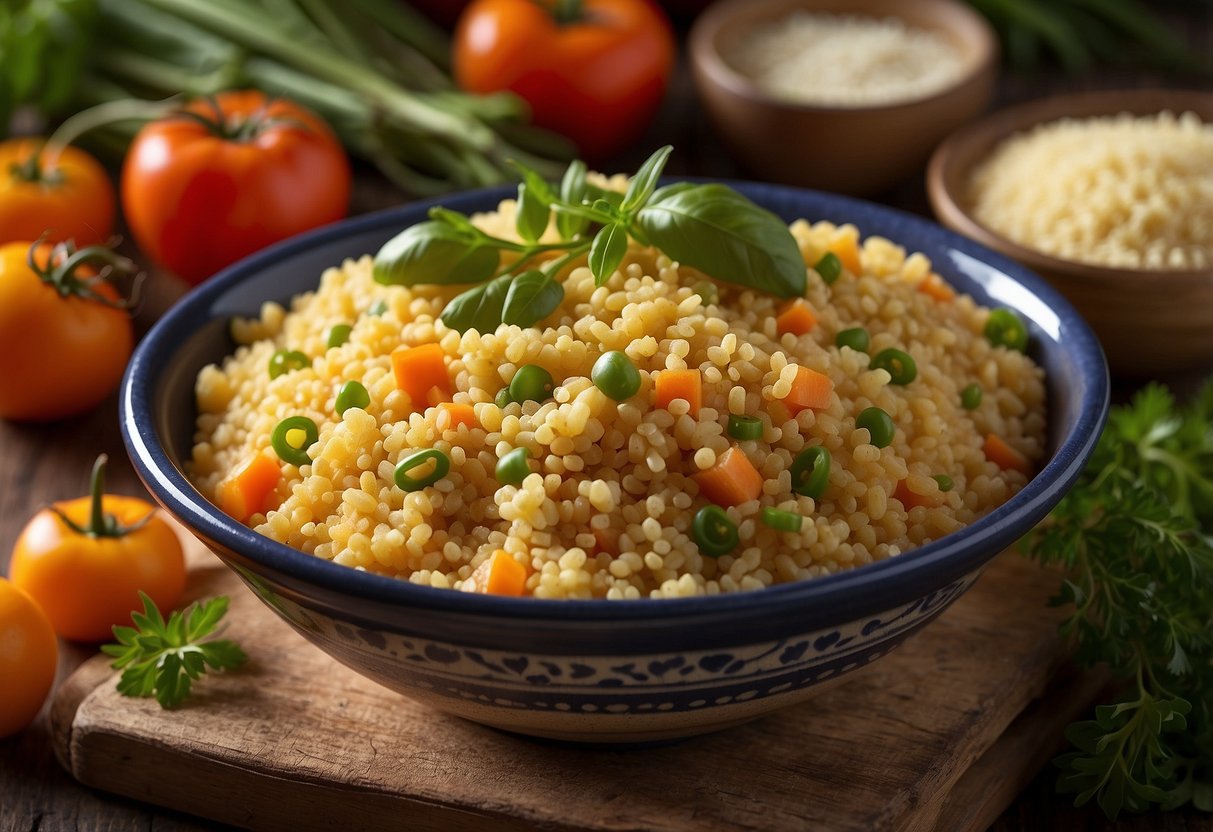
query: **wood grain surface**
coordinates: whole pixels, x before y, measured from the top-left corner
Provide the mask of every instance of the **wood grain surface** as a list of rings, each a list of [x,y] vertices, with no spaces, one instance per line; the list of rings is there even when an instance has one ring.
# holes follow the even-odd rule
[[[245,827],[275,830],[378,829],[404,819],[411,830],[514,830],[533,826],[556,830],[794,830],[798,829],[980,832],[989,826],[1053,750],[1061,728],[1086,708],[1103,683],[1097,675],[1056,677],[1066,654],[1055,629],[1060,613],[1044,609],[1058,578],[1010,551],[995,561],[973,590],[902,648],[809,702],[732,730],[667,746],[623,751],[576,748],[512,736],[448,716],[389,692],[337,663],[284,624],[205,549],[182,532],[192,566],[188,599],[224,594],[233,598],[227,636],[246,646],[253,659],[244,670],[204,678],[192,699],[178,711],[163,711],[152,701],[120,697],[104,656],[88,660],[61,688],[51,709],[54,746],[59,760],[81,783]],[[1048,705],[1028,710],[1009,733],[1006,728],[1043,692]]]

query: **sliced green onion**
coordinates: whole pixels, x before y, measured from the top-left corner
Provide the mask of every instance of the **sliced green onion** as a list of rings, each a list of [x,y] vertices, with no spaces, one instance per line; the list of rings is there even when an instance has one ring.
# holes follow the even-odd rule
[[[409,492],[418,491],[434,484],[450,472],[450,458],[440,450],[431,448],[416,451],[401,459],[395,467],[394,478],[395,483],[402,491]],[[433,467],[430,473],[420,478],[414,478],[410,472],[426,464],[433,459]]]
[[[817,263],[814,268],[828,286],[832,284],[841,276],[842,266],[840,259],[832,252],[827,252]]]
[[[873,368],[887,370],[891,377],[891,383],[899,385],[906,385],[912,382],[917,376],[917,368],[914,359],[906,352],[893,348],[889,348],[880,352],[872,359],[871,364]]]
[[[640,390],[641,380],[639,371],[625,353],[620,351],[608,351],[598,358],[591,370],[591,380],[603,393],[617,401],[623,401],[635,395]]]
[[[304,353],[297,351],[279,350],[272,355],[269,362],[269,377],[273,379],[292,371],[310,367],[312,362]]]
[[[327,348],[333,348],[338,347],[348,342],[352,330],[352,326],[348,324],[336,324],[330,328],[327,334],[326,344]]]
[[[388,310],[388,305],[386,301],[381,299],[373,303],[367,310],[367,314],[370,316],[380,316]]]
[[[856,427],[868,429],[871,444],[879,448],[887,447],[892,442],[895,432],[895,425],[888,413],[877,407],[869,407],[860,413],[856,420]]]
[[[718,290],[715,284],[711,280],[699,280],[692,288],[692,291],[700,296],[703,306],[713,305],[718,303]]]
[[[994,346],[1001,346],[1022,352],[1026,349],[1029,337],[1026,326],[1017,314],[1008,308],[1000,308],[991,311],[984,329],[984,334],[987,340]]]
[[[831,458],[828,450],[822,446],[811,446],[801,451],[793,461],[790,470],[792,491],[819,500],[828,486]]]
[[[961,402],[964,409],[973,410],[980,406],[983,396],[982,388],[978,384],[974,383],[965,387],[961,393]]]
[[[954,481],[948,475],[941,474],[937,475],[934,475],[933,479],[938,483],[941,492],[946,492],[951,491],[954,487]]]
[[[370,404],[370,397],[366,387],[354,379],[343,384],[338,393],[335,402],[336,414],[341,415],[350,407],[364,409]]]
[[[310,464],[312,460],[305,450],[319,439],[319,432],[316,423],[309,418],[302,416],[294,416],[281,420],[271,434],[271,446],[282,461],[298,466]],[[294,432],[303,432],[302,442],[292,442]]]
[[[858,352],[866,352],[870,344],[870,336],[866,329],[858,327],[843,330],[837,333],[835,340],[836,344],[839,348],[844,347],[849,347]]]
[[[495,469],[495,476],[500,483],[510,485],[520,485],[531,472],[529,464],[529,452],[526,448],[520,447],[507,453],[499,459]]]
[[[734,550],[739,542],[738,529],[722,508],[715,505],[706,505],[698,511],[692,520],[692,534],[702,554],[715,559]]]
[[[509,386],[509,394],[514,401],[521,402],[530,400],[537,401],[544,401],[549,398],[554,388],[554,381],[552,375],[540,365],[528,364],[519,368],[515,374]]]
[[[760,517],[764,524],[778,531],[795,533],[800,532],[803,524],[803,517],[799,514],[768,507],[764,507],[761,511]]]
[[[753,416],[729,414],[726,430],[730,436],[741,441],[758,440],[763,436],[763,426],[761,420]]]

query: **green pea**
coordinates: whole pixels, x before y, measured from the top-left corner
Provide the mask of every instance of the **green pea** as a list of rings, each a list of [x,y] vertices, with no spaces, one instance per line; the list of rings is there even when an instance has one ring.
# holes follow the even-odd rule
[[[737,527],[721,507],[714,505],[706,505],[698,511],[692,520],[692,535],[703,555],[714,558],[718,558],[734,550],[740,541]]]
[[[370,316],[382,316],[388,309],[388,305],[386,301],[381,299],[373,303],[367,310],[367,314]]]
[[[531,472],[529,464],[529,453],[526,448],[520,447],[507,453],[499,459],[495,469],[495,475],[498,481],[503,484],[514,485],[520,485]]]
[[[314,421],[304,416],[294,416],[281,420],[271,434],[271,446],[282,461],[298,466],[310,464],[312,460],[305,451],[319,439],[319,431]],[[296,444],[291,441],[292,434],[297,431],[302,431],[304,435],[302,441]]]
[[[803,524],[803,517],[798,514],[769,507],[764,507],[761,511],[760,517],[764,524],[778,531],[795,533],[800,532]]]
[[[757,440],[763,436],[763,426],[761,420],[751,416],[730,414],[728,418],[727,431],[730,436],[741,441]]]
[[[828,486],[831,462],[831,457],[828,450],[822,446],[811,446],[801,451],[793,461],[789,470],[792,489],[796,493],[819,500]]]
[[[866,352],[870,344],[870,336],[866,329],[858,327],[843,330],[837,333],[835,340],[836,344],[839,348],[848,347],[858,352]]]
[[[510,394],[509,386],[500,389],[494,400],[495,405],[499,408],[504,409],[506,406],[514,401]]]
[[[402,491],[409,492],[418,491],[432,485],[447,475],[450,469],[450,458],[440,450],[431,448],[416,451],[402,458],[397,464],[394,471],[394,482]],[[429,474],[415,479],[410,472],[433,460],[433,467]]]
[[[370,404],[370,396],[364,385],[357,381],[353,380],[344,383],[338,392],[335,402],[336,414],[341,415],[350,407],[364,409]]]
[[[891,383],[899,385],[906,385],[912,382],[917,376],[917,368],[914,359],[906,352],[893,348],[888,348],[878,353],[871,361],[871,367],[888,371],[891,377]]]
[[[937,475],[934,475],[933,479],[938,483],[941,492],[946,492],[951,491],[954,487],[954,481],[948,475],[941,474]]]
[[[549,398],[554,388],[553,376],[545,368],[532,364],[528,364],[519,368],[515,374],[509,386],[509,394],[514,401],[521,402],[531,400],[540,402]]]
[[[856,420],[856,427],[867,429],[870,435],[871,444],[879,448],[887,447],[893,441],[895,430],[894,422],[887,412],[877,407],[869,407],[860,413]]]
[[[824,282],[828,285],[834,284],[841,275],[842,267],[840,259],[832,252],[828,252],[820,259],[814,267]]]
[[[994,346],[1001,346],[1022,352],[1026,349],[1029,337],[1026,326],[1016,313],[1006,308],[1000,308],[991,311],[984,329],[984,334],[987,340]]]
[[[967,410],[973,410],[980,406],[983,396],[982,388],[978,384],[974,383],[965,387],[961,393],[961,399],[962,407]]]
[[[701,299],[702,305],[706,306],[718,303],[718,290],[715,284],[708,280],[699,280],[692,288],[692,292],[698,294]]]
[[[620,351],[608,351],[598,358],[591,370],[591,380],[604,394],[617,401],[623,401],[635,395],[640,390],[641,380],[639,371],[625,353]]]
[[[351,325],[347,324],[337,324],[330,328],[327,335],[326,346],[331,349],[342,345],[348,342],[352,329]]]
[[[304,353],[297,351],[279,350],[272,355],[269,362],[269,377],[273,379],[292,371],[309,367],[311,366],[311,360]]]

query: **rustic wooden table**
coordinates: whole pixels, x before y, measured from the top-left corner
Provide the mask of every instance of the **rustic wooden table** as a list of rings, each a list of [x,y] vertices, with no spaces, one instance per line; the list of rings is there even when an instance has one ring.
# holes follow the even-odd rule
[[[50,425],[22,425],[0,422],[0,573],[5,572],[12,547],[27,518],[50,501],[78,496],[87,492],[87,469],[99,451],[111,455],[108,491],[134,495],[146,495],[126,459],[118,431],[116,395],[90,415]],[[18,736],[0,741],[0,832],[27,832],[155,830],[177,832],[216,828],[207,822],[81,787],[59,768],[52,755],[45,710],[30,728]],[[1054,772],[1046,768],[997,822],[990,832],[1109,830],[1172,832],[1213,832],[1213,818],[1191,810],[1127,818],[1110,825],[1095,808],[1075,809],[1053,792]],[[696,106],[684,71],[678,75],[664,110],[640,148],[650,148],[670,140],[678,147],[671,172],[719,176],[740,175],[718,146]],[[1100,88],[1208,85],[1195,78],[1171,79],[1122,72],[1093,74],[1079,79],[1050,76],[1006,79],[999,95],[1003,104],[1063,91]],[[136,323],[142,333],[187,287],[168,275],[153,275]],[[1193,45],[1207,54],[1213,53],[1213,3],[1195,0],[1176,16]],[[400,202],[401,196],[372,175],[361,176],[353,207],[359,212]],[[877,199],[911,211],[929,214],[921,178],[917,177]],[[58,683],[93,652],[90,648],[64,643],[61,651]],[[619,159],[619,169],[634,169],[637,158]]]

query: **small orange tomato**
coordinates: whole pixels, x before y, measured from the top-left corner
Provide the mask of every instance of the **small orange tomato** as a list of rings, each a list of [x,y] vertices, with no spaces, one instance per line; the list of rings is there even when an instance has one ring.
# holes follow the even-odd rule
[[[29,241],[0,245],[0,418],[28,421],[48,421],[81,413],[96,406],[117,387],[133,349],[134,335],[129,315],[113,286],[86,273],[89,265],[73,258],[74,264],[64,262],[75,250],[66,245],[39,245],[32,250]],[[112,265],[123,261],[106,248],[92,247],[77,253],[93,252],[86,259],[104,260]]]
[[[91,496],[57,504],[36,514],[20,534],[10,562],[10,580],[41,605],[57,634],[75,641],[96,642],[110,638],[114,625],[129,625],[131,611],[141,609],[139,591],[146,592],[163,612],[174,607],[183,593],[186,573],[182,548],[173,530],[155,512],[155,507],[140,499],[103,494],[105,455],[94,465]]]
[[[42,157],[43,139],[22,138],[0,142],[0,243],[44,239],[51,243],[72,240],[81,247],[103,243],[112,235],[115,216],[115,193],[105,170],[92,156],[74,147],[65,147],[52,163]]]
[[[35,718],[52,686],[57,664],[58,644],[51,626],[46,616],[29,596],[11,582],[0,578],[0,679],[4,680],[0,687],[0,738],[16,734]]]

